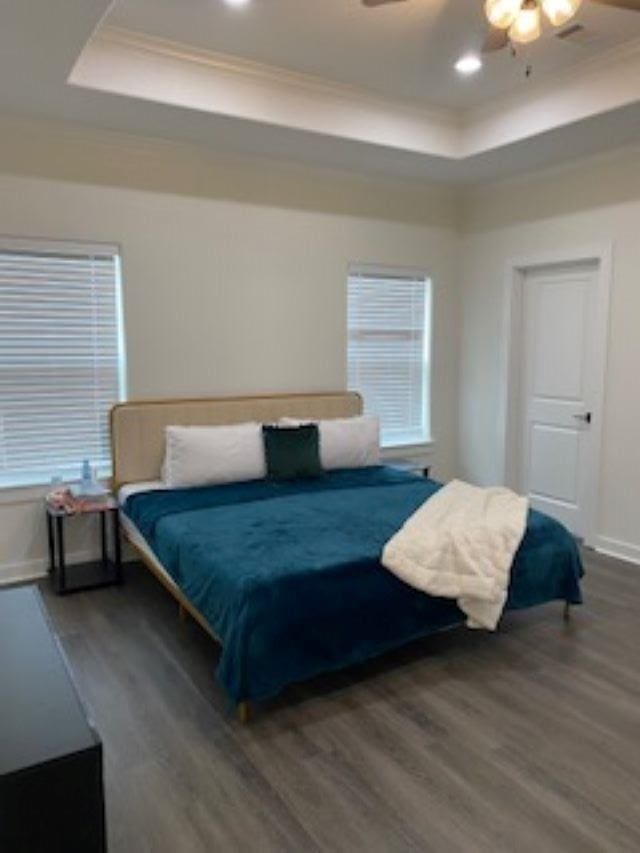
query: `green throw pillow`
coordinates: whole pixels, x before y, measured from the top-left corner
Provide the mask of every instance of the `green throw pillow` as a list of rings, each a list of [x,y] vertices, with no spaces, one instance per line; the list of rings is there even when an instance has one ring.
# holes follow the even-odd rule
[[[318,426],[314,424],[295,427],[262,426],[268,477],[273,479],[286,480],[309,477],[319,477],[323,472],[320,460]]]

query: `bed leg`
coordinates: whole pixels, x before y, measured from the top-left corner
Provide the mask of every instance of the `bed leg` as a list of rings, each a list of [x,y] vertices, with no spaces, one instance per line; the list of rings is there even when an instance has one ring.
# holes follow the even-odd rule
[[[563,618],[564,622],[569,622],[571,615],[571,603],[567,600],[564,605],[563,612]]]
[[[251,715],[251,706],[249,702],[244,701],[237,704],[237,714],[239,722],[244,725],[248,723],[250,719]]]

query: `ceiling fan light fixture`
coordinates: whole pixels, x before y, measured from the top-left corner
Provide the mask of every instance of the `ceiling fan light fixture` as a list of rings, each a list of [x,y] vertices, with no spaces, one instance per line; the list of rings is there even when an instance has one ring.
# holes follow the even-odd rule
[[[581,5],[582,0],[542,0],[542,7],[545,14],[553,26],[561,26],[574,17]]]
[[[525,0],[525,1],[516,19],[509,29],[509,37],[512,42],[524,44],[534,41],[541,36],[541,15],[540,8],[535,0]]]
[[[486,0],[485,7],[485,12],[488,19],[493,26],[500,29],[507,29],[514,23],[521,9],[522,4],[522,0]]]

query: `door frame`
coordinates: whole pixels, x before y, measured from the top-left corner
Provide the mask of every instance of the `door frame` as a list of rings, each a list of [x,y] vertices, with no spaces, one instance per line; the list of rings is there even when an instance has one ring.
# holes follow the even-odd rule
[[[548,267],[591,263],[596,266],[594,279],[596,284],[593,353],[596,374],[593,378],[592,424],[591,428],[589,485],[585,510],[585,545],[596,548],[599,511],[599,493],[609,327],[610,298],[613,268],[613,244],[595,246],[579,247],[514,258],[508,262],[503,299],[504,310],[500,377],[501,401],[498,421],[503,452],[502,477],[504,484],[517,489],[518,458],[521,397],[522,333],[521,325],[524,280],[528,272]]]

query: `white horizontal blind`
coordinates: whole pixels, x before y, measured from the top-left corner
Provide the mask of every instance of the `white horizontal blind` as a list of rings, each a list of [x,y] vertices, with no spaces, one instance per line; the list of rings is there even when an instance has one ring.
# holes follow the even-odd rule
[[[66,479],[78,479],[83,458],[88,458],[105,476],[110,470],[108,415],[111,406],[123,396],[123,349],[120,318],[119,261],[116,251],[71,250],[64,244],[52,251],[50,246],[34,242],[30,249],[21,241],[19,249],[6,247],[0,238],[0,486],[46,483],[56,474]]]
[[[348,281],[348,388],[361,392],[364,402],[365,412],[378,415],[381,422],[381,439],[383,446],[399,446],[424,442],[429,439],[429,415],[430,281],[422,275],[351,270]]]

